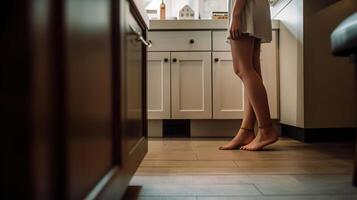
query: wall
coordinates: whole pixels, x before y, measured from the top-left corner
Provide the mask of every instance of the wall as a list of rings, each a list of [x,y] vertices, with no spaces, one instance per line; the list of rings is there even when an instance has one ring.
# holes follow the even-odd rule
[[[353,81],[353,67],[348,58],[339,58],[331,55],[330,39],[330,35],[334,29],[343,19],[352,14],[357,10],[357,0],[316,0],[312,1],[304,1],[305,26],[304,43],[304,58],[305,108],[305,128],[330,128],[355,127],[355,100],[352,95],[355,91]]]
[[[195,12],[195,17],[197,20],[200,16],[201,19],[211,19],[211,12],[214,11],[218,11],[223,12],[228,10],[227,4],[228,0],[164,0],[164,1],[166,5],[166,17],[178,17],[179,11],[184,7],[182,6],[189,5]],[[145,6],[145,9],[156,10],[157,10],[158,17],[159,15],[160,17],[160,5],[162,1],[163,0],[144,0],[143,2]]]
[[[290,0],[282,0],[272,8],[272,14],[273,18],[281,20],[280,29],[279,48],[280,52],[279,56],[280,66],[280,97],[281,123],[284,124],[302,128],[342,128],[355,126],[356,117],[354,113],[356,100],[352,97],[355,91],[353,84],[353,68],[346,58],[339,58],[331,55],[330,38],[330,34],[339,23],[345,18],[353,13],[357,10],[357,1],[353,0],[316,0],[312,1]]]
[[[280,78],[280,109],[281,123],[293,126],[304,127],[304,89],[303,74],[304,70],[303,61],[303,49],[304,45],[303,40],[304,39],[303,34],[304,27],[303,26],[303,1],[299,0],[283,0],[273,7],[282,9],[280,11],[273,8],[272,17],[280,20],[279,46]]]

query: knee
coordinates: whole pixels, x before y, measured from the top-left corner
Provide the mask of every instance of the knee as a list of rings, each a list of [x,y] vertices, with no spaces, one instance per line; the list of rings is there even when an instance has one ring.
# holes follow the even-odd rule
[[[234,71],[234,72],[243,82],[248,76],[249,78],[250,72],[250,70],[248,69],[239,69],[235,68]]]

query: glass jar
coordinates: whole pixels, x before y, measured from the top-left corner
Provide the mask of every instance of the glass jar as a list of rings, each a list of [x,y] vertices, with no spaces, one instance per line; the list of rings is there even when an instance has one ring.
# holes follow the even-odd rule
[[[199,0],[200,3],[199,4],[200,9],[199,10],[200,19],[212,19],[212,12],[228,12],[228,0]]]

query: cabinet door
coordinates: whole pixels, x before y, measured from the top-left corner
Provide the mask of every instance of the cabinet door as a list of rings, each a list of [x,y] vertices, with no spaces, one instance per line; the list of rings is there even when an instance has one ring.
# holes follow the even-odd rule
[[[147,117],[146,94],[146,78],[147,60],[146,47],[137,39],[142,35],[143,39],[146,39],[146,32],[142,23],[140,23],[140,16],[132,6],[129,1],[118,1],[120,10],[120,26],[117,30],[121,33],[119,42],[115,48],[121,49],[120,56],[115,58],[120,60],[120,68],[114,70],[114,77],[119,79],[115,84],[114,92],[115,96],[114,101],[114,127],[115,133],[114,137],[119,144],[115,143],[114,161],[116,166],[113,177],[96,199],[120,199],[124,194],[131,179],[143,158],[148,150],[147,133]]]
[[[112,95],[112,67],[110,11],[111,1],[107,0],[99,1],[81,1],[68,0],[63,1],[65,26],[64,30],[65,38],[64,52],[65,54],[64,76],[65,87],[64,91],[65,105],[64,111],[66,128],[63,132],[66,144],[62,147],[66,154],[64,154],[65,164],[64,184],[66,193],[63,199],[83,199],[96,187],[99,181],[115,167],[113,160],[113,145],[112,112],[113,108]]]
[[[213,52],[213,119],[230,119],[243,118],[244,108],[244,87],[242,82],[239,78],[234,72],[233,67],[231,52]]]
[[[211,100],[211,52],[176,52],[171,54],[172,62],[171,82],[172,86],[172,98],[171,102],[172,108],[172,118],[177,119],[209,119],[212,117]]]
[[[170,119],[170,52],[150,52],[148,54],[147,77],[147,86],[148,116],[149,119]]]
[[[263,81],[267,91],[268,98],[271,116],[274,120],[275,119],[279,118],[278,101],[278,79],[277,75],[278,71],[277,52],[277,31],[273,31],[273,39],[271,43],[264,43],[262,44],[261,55],[261,66]]]

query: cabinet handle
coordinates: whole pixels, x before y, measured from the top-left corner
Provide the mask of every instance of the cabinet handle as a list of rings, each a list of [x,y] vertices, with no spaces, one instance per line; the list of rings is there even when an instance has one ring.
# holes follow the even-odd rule
[[[151,44],[150,42],[145,40],[141,35],[140,38],[139,36],[137,40],[142,42],[143,44],[149,48],[152,46],[152,42]]]
[[[195,42],[192,38],[190,41],[190,44],[194,44]]]
[[[143,44],[149,48],[153,45],[152,44],[150,40],[148,41],[145,40],[140,31],[138,31],[131,25],[129,25],[130,29],[137,35],[137,41],[141,41]]]
[[[168,58],[166,58],[165,57],[164,62],[168,62]]]
[[[174,57],[173,62],[177,62],[177,59],[175,58]]]
[[[215,62],[219,62],[219,58],[215,58],[214,60]]]

